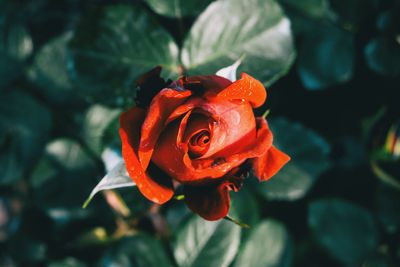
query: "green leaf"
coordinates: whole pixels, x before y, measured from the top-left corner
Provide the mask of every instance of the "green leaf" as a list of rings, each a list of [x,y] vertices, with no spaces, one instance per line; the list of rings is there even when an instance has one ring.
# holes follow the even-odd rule
[[[182,61],[190,74],[209,74],[214,73],[222,67],[231,65],[245,53],[246,57],[239,68],[239,72],[245,72],[260,80],[267,85],[272,83],[287,72],[295,57],[289,20],[284,15],[279,5],[274,0],[252,0],[248,1],[234,0],[221,0],[213,3],[201,14],[192,27],[184,43],[182,53]]]
[[[174,256],[178,265],[182,267],[187,266],[195,267],[196,266],[228,266],[233,259],[239,247],[241,227],[240,227],[233,223],[225,220],[215,221],[206,221],[198,216],[193,216],[180,230],[177,234],[173,249]]]
[[[400,226],[400,196],[399,191],[384,184],[380,184],[377,191],[376,200],[376,213],[379,221],[383,227],[386,232],[390,234],[395,234],[399,230]]]
[[[181,227],[183,222],[186,222],[189,217],[193,215],[193,213],[187,206],[185,202],[181,199],[180,201],[171,201],[171,205],[169,205],[167,211],[165,215],[165,219],[168,225],[169,230],[173,233],[175,234]]]
[[[276,267],[291,266],[293,255],[293,245],[289,234],[285,226],[281,223],[272,219],[268,219],[261,222],[253,229],[251,231],[248,238],[239,252],[234,267],[247,266],[263,266],[267,267],[272,266]]]
[[[0,99],[0,171],[1,175],[0,180],[0,185],[9,184],[23,177],[24,173],[32,167],[41,153],[49,133],[51,122],[51,115],[49,110],[44,106],[26,93],[18,90],[15,90],[3,93]]]
[[[56,221],[60,221],[64,222],[76,218],[78,219],[88,214],[81,209],[82,200],[89,194],[93,181],[98,174],[95,162],[77,142],[71,139],[65,138],[59,138],[49,142],[46,146],[44,155],[34,169],[29,180],[33,195],[38,206],[42,209],[52,218]]]
[[[294,10],[300,14],[307,17],[311,18],[316,19],[324,18],[329,15],[331,11],[330,12],[329,1],[327,0],[305,0],[301,1],[295,0],[279,0],[279,3],[280,1],[285,8],[286,5],[289,9]]]
[[[106,144],[104,142],[105,132],[114,120],[117,119],[122,111],[121,109],[114,108],[114,109],[103,105],[95,104],[88,109],[85,114],[85,118],[83,124],[83,131],[82,135],[85,142],[92,151],[98,155],[102,153],[104,149]]]
[[[349,29],[353,31],[358,30],[362,23],[364,23],[366,19],[370,19],[378,9],[379,3],[378,5],[379,0],[350,0],[346,1],[338,0],[330,0],[331,7],[335,11],[336,15],[336,20],[340,22],[342,26]]]
[[[300,76],[302,82],[305,87],[310,90],[317,90],[329,87],[338,83],[343,83],[348,81],[352,78],[354,66],[355,54],[353,35],[350,33],[334,26],[328,24],[309,31],[302,42],[300,48],[298,66],[297,70]]]
[[[340,199],[326,199],[312,202],[309,207],[308,220],[309,226],[316,241],[334,258],[348,265],[359,266],[365,259],[372,250],[374,250],[378,243],[378,233],[376,225],[370,212],[364,208]]]
[[[390,255],[387,255],[390,253],[381,252],[379,253],[375,253],[371,255],[365,260],[361,266],[366,267],[390,267],[394,266],[390,259]]]
[[[93,160],[88,156],[87,152],[83,150],[82,146],[75,141],[71,139],[67,138],[60,138],[54,140],[48,144],[47,144],[46,148],[46,152],[49,157],[59,166],[64,169],[69,170],[78,170],[84,168],[88,165],[94,165]]]
[[[21,74],[23,67],[23,63],[32,52],[33,48],[32,40],[25,27],[19,24],[15,24],[7,25],[6,23],[2,24],[1,21],[1,16],[0,18],[0,85],[0,89],[15,79]]]
[[[294,34],[297,35],[303,34],[313,30],[316,24],[318,24],[324,20],[330,20],[334,15],[330,8],[329,4],[329,0],[305,0],[301,1],[293,0],[279,0],[285,10],[285,12],[290,19],[291,23],[291,27]]]
[[[75,258],[71,257],[69,257],[62,260],[56,261],[51,262],[48,266],[49,267],[86,267],[87,265],[80,261]]]
[[[157,13],[164,16],[175,18],[181,18],[187,16],[195,15],[202,11],[212,0],[193,0],[189,1],[181,0],[145,0],[146,3]]]
[[[386,10],[379,14],[379,15],[376,22],[376,27],[382,32],[389,35],[396,35],[398,32],[398,26],[400,22],[400,17],[396,14],[398,14],[399,8],[395,8],[387,10]]]
[[[122,240],[116,245],[112,246],[112,248],[105,253],[98,266],[126,266],[149,267],[171,267],[173,266],[169,258],[160,241],[154,237],[142,234],[129,237]]]
[[[163,66],[163,77],[177,77],[178,53],[178,48],[169,33],[160,26],[155,19],[144,10],[130,6],[119,5],[107,7],[87,17],[80,23],[70,44],[71,60],[71,73],[74,80],[81,90],[93,100],[117,106],[132,105],[135,89],[131,87],[133,82],[140,76],[158,65]]]
[[[3,50],[7,51],[7,53],[11,58],[22,61],[28,58],[31,54],[33,50],[33,45],[32,40],[27,30],[24,26],[16,24],[18,25],[11,25],[7,31],[6,37],[1,41],[2,45],[0,46]]]
[[[365,48],[364,52],[367,63],[370,69],[382,75],[400,75],[400,43],[395,41],[394,39],[390,39],[385,37],[379,37],[371,40]]]
[[[260,217],[257,201],[248,189],[246,183],[242,187],[238,192],[230,191],[230,207],[228,215],[233,218],[238,220],[250,226],[251,227],[255,225],[259,221]],[[247,233],[246,231],[243,232]]]
[[[233,82],[237,80],[237,74],[236,76],[237,68],[238,68],[245,57],[245,55],[242,55],[235,63],[227,67],[225,67],[217,71],[216,74],[217,75],[225,78],[228,79]]]
[[[67,62],[67,45],[72,37],[72,33],[68,32],[55,38],[47,43],[39,50],[34,59],[33,63],[27,71],[27,75],[29,79],[36,87],[42,95],[46,98],[48,102],[58,106],[68,104],[75,104],[77,96],[75,91],[73,91],[73,85],[69,77]]]
[[[269,180],[263,183],[257,184],[257,190],[266,198],[272,200],[280,200],[293,201],[304,197],[312,186],[320,174],[330,166],[328,155],[330,151],[330,147],[328,143],[316,133],[298,123],[294,123],[282,118],[270,121],[270,128],[274,135],[274,145],[284,152],[291,156],[291,160],[276,174]]]
[[[135,182],[130,178],[128,173],[126,169],[125,162],[121,161],[105,176],[102,179],[91,192],[90,195],[83,205],[84,209],[90,202],[96,193],[100,192],[99,191],[112,189],[125,187],[136,186]]]

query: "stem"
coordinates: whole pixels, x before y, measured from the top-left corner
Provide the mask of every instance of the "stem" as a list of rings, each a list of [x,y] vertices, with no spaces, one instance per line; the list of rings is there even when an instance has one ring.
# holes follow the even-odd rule
[[[183,200],[184,199],[184,195],[177,195],[173,197],[177,200]]]
[[[385,182],[391,185],[397,189],[400,190],[400,182],[398,181],[392,176],[379,167],[379,166],[376,161],[371,161],[371,168],[374,174],[379,178]]]
[[[262,116],[263,119],[264,117],[264,119],[269,115],[270,111],[270,109],[267,109]]]
[[[228,215],[223,218],[227,220],[228,220],[244,228],[245,228],[249,229],[250,227],[250,226],[233,218]]]

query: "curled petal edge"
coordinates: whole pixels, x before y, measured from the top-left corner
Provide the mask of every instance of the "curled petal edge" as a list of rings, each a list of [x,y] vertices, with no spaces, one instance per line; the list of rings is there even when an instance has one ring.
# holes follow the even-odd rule
[[[230,85],[223,89],[215,90],[209,90],[205,93],[205,97],[211,98],[215,97],[229,100],[238,99],[243,99],[251,104],[254,109],[260,106],[265,102],[267,95],[266,91],[264,87],[261,82],[256,79],[245,73],[241,73],[241,78]]]
[[[203,218],[211,221],[218,220],[226,216],[228,213],[230,205],[229,191],[233,190],[237,191],[241,185],[241,179],[233,176],[227,175],[220,180],[210,185],[204,186],[191,186],[185,185],[184,188],[185,201],[188,207],[194,212],[198,214]]]
[[[190,90],[179,91],[169,88],[164,89],[158,94],[154,98],[151,103],[141,129],[141,138],[138,153],[139,159],[143,168],[143,169],[147,169],[148,165],[149,164],[157,141],[161,133],[165,126],[165,123],[168,119],[171,113],[187,99],[191,94]]]
[[[136,184],[141,193],[150,200],[158,204],[162,204],[169,200],[173,196],[174,192],[171,180],[165,180],[159,181],[149,176],[143,168],[139,160],[137,153],[140,140],[140,130],[145,117],[145,110],[135,107],[134,107],[122,113],[120,117],[120,134],[122,142],[122,155],[125,162],[128,173],[131,178]]]
[[[260,182],[268,180],[270,178],[278,172],[290,159],[290,157],[273,146],[264,154],[264,155],[258,158],[253,159],[252,162],[253,170],[255,175],[259,180]]]

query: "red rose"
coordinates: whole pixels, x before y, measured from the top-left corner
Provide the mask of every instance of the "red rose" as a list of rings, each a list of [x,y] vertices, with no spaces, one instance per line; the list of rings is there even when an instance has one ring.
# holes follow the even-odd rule
[[[160,91],[146,108],[134,107],[124,112],[120,117],[120,134],[122,141],[122,153],[128,173],[144,196],[155,203],[162,204],[169,200],[174,194],[174,185],[182,184],[186,202],[189,208],[207,220],[218,220],[227,215],[229,207],[229,190],[238,190],[241,185],[245,166],[250,167],[260,181],[265,181],[273,175],[289,160],[288,156],[272,146],[272,135],[265,118],[254,118],[253,109],[262,105],[266,98],[266,90],[259,81],[246,74],[242,74],[241,79],[233,83],[227,79],[214,75],[188,77],[174,82]],[[153,174],[154,165],[168,175]]]

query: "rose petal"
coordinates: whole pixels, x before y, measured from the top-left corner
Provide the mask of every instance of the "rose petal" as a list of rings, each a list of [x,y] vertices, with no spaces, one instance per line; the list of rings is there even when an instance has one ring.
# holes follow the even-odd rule
[[[252,161],[253,169],[255,176],[261,181],[265,181],[270,178],[278,172],[290,159],[290,157],[284,153],[272,146],[262,157],[256,158]]]
[[[218,92],[224,89],[232,84],[230,80],[220,76],[216,75],[199,75],[197,76],[186,77],[188,78],[186,80],[189,82],[200,82],[200,83],[205,91],[213,91]]]
[[[243,99],[249,102],[255,108],[261,106],[265,102],[266,98],[266,91],[264,87],[261,82],[248,75],[249,74],[242,73],[241,78],[233,83],[229,86],[221,90],[209,90],[205,93],[205,97],[209,98],[213,98],[217,97],[218,98],[231,100],[236,99]]]
[[[218,99],[214,99],[212,100],[204,100],[199,106],[204,110],[211,114],[214,114],[216,118],[213,129],[213,137],[210,144],[210,148],[205,155],[201,156],[204,158],[212,156],[219,157],[226,155],[235,154],[236,152],[241,150],[250,143],[254,142],[256,124],[253,111],[251,106],[249,103],[241,101],[230,101]],[[241,139],[245,136],[246,140]]]
[[[167,180],[157,181],[146,174],[146,173],[139,161],[137,154],[140,140],[140,130],[145,117],[145,110],[135,107],[134,107],[122,113],[120,117],[120,134],[122,142],[122,155],[124,159],[128,173],[131,178],[136,184],[138,188],[144,196],[155,203],[162,204],[169,200],[174,193],[171,180]]]
[[[219,158],[200,160],[191,160],[186,153],[183,160],[186,167],[191,171],[187,171],[187,176],[179,177],[181,182],[186,183],[201,183],[201,178],[205,178],[205,180],[212,178],[217,178],[223,176],[229,171],[238,166],[248,159],[255,158],[262,156],[271,148],[273,139],[272,134],[268,127],[267,121],[263,118],[256,118],[257,128],[256,138],[253,140],[251,136],[245,136],[236,142],[241,143],[245,143],[247,144],[241,151],[234,154],[227,154],[228,156]],[[248,143],[249,138],[254,142]],[[198,178],[192,178],[192,176]]]
[[[214,183],[210,185],[202,186],[192,186],[184,185],[184,191],[185,201],[188,207],[194,212],[198,214],[202,217],[207,220],[218,220],[226,216],[229,210],[230,204],[229,193],[230,187],[236,188],[234,183],[228,179],[225,179],[220,182]]]
[[[176,145],[176,139],[181,125],[186,123],[172,122],[163,133],[158,142],[152,159],[156,165],[180,182],[186,184],[198,185],[213,179],[217,179],[223,176],[234,168],[240,165],[248,159],[263,156],[272,144],[272,134],[268,128],[266,120],[262,118],[257,118],[256,138],[252,132],[236,141],[239,145],[247,144],[241,150],[233,154],[228,154],[224,157],[197,159],[192,160],[188,153],[188,148],[186,143],[181,143],[181,146]]]
[[[141,137],[138,154],[140,161],[142,165],[143,169],[146,169],[149,163],[153,153],[155,145],[163,129],[164,129],[165,123],[172,112],[186,100],[192,93],[188,90],[182,91],[178,91],[173,89],[165,88],[158,94],[154,98],[151,103],[145,120],[142,126],[141,131]]]

